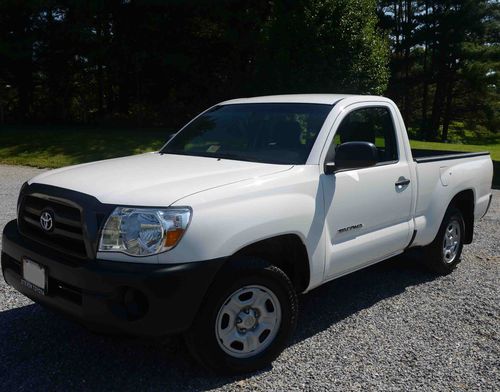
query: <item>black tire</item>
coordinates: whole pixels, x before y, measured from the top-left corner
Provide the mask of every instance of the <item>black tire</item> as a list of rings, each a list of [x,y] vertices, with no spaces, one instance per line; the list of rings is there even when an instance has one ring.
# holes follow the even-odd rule
[[[445,275],[451,273],[456,267],[461,260],[461,255],[463,247],[463,242],[465,235],[465,226],[463,217],[461,211],[454,207],[449,207],[444,217],[438,232],[433,242],[424,248],[425,261],[428,268],[432,271],[441,275]],[[459,239],[454,258],[452,259],[447,259],[444,249],[445,233],[450,227],[455,222],[460,231]]]
[[[252,258],[240,258],[229,262],[218,274],[214,282],[209,290],[190,330],[185,335],[186,344],[193,356],[205,367],[219,374],[235,374],[256,371],[269,365],[284,349],[295,328],[298,314],[298,304],[296,292],[288,276],[279,268],[262,259]],[[261,286],[272,292],[279,302],[281,318],[281,322],[276,329],[275,336],[261,352],[248,358],[237,358],[224,351],[218,341],[216,332],[217,318],[222,307],[228,303],[227,299],[241,288],[256,285]],[[264,342],[268,338],[264,337]]]

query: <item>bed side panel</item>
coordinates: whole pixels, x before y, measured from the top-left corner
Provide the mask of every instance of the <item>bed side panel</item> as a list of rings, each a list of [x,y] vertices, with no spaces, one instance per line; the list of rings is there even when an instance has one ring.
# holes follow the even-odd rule
[[[490,198],[493,170],[493,166],[489,155],[479,155],[479,156],[430,161],[416,164],[418,183],[418,191],[415,218],[417,233],[413,246],[426,245],[434,240],[446,210],[454,196],[465,190],[472,190],[474,194],[475,206],[474,217],[478,220],[485,212]]]

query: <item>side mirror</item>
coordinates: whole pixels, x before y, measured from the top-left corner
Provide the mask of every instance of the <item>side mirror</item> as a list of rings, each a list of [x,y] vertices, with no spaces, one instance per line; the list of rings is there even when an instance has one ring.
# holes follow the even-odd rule
[[[325,164],[325,174],[331,174],[339,170],[361,168],[373,166],[378,162],[378,151],[374,143],[357,141],[355,142],[347,142],[340,145],[336,149],[334,162],[329,162]]]

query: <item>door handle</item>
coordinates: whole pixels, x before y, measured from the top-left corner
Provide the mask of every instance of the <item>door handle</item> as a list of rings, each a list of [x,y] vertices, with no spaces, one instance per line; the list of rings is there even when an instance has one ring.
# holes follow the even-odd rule
[[[410,179],[408,179],[402,176],[402,177],[399,178],[395,184],[395,186],[399,188],[400,189],[410,184]]]

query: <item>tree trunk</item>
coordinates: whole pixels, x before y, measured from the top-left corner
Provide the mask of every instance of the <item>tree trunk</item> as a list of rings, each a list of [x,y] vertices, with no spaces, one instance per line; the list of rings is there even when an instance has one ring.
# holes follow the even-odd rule
[[[422,106],[421,123],[419,135],[421,139],[424,139],[427,131],[428,123],[427,119],[428,103],[428,89],[429,85],[428,66],[428,50],[429,42],[427,34],[424,43],[423,66],[423,73]],[[428,2],[426,1],[424,6],[425,6],[426,23],[428,23]]]
[[[97,45],[98,45],[96,58],[97,62],[97,73],[96,77],[97,81],[97,100],[98,114],[102,115],[104,111],[104,75],[102,54],[103,52],[103,22],[100,13],[97,19]]]
[[[442,31],[442,35],[439,37],[438,60],[438,71],[436,77],[436,88],[434,96],[429,133],[431,140],[437,140],[443,112],[443,108],[445,103],[446,93],[450,69],[449,62],[450,53],[448,40]]]
[[[19,96],[18,107],[18,118],[25,121],[30,119],[31,115],[32,101],[32,81],[31,66],[26,65],[25,70],[24,67],[18,70],[20,75],[16,78],[17,80],[18,92]]]
[[[97,98],[98,112],[101,116],[104,111],[104,75],[102,63],[100,63],[99,65],[98,63],[97,76]]]
[[[446,100],[444,113],[443,120],[443,126],[442,141],[447,143],[448,135],[449,125],[451,121],[451,112],[453,95],[454,85],[454,73],[451,69],[446,94]]]
[[[427,133],[428,121],[427,117],[428,107],[428,93],[429,79],[427,75],[427,46],[424,53],[424,68],[422,96],[422,112],[421,117],[422,115],[421,124],[420,135],[423,139]]]
[[[410,45],[411,27],[412,15],[411,4],[411,0],[406,0],[405,18],[403,31],[404,53],[404,65],[405,74],[404,91],[404,107],[403,114],[405,122],[408,123],[410,115],[410,99],[409,94],[410,90],[409,86],[410,84],[409,80],[410,66]]]
[[[443,73],[438,73],[438,79],[436,83],[436,90],[434,96],[431,118],[428,136],[429,136],[429,140],[436,140],[438,137],[439,129],[441,124],[441,120],[443,112],[443,109],[446,92],[446,83],[447,82],[443,81],[444,77]]]
[[[395,31],[395,41],[396,53],[398,52],[399,48],[400,39],[399,18],[399,13],[398,2],[395,1],[394,4],[394,11]]]

